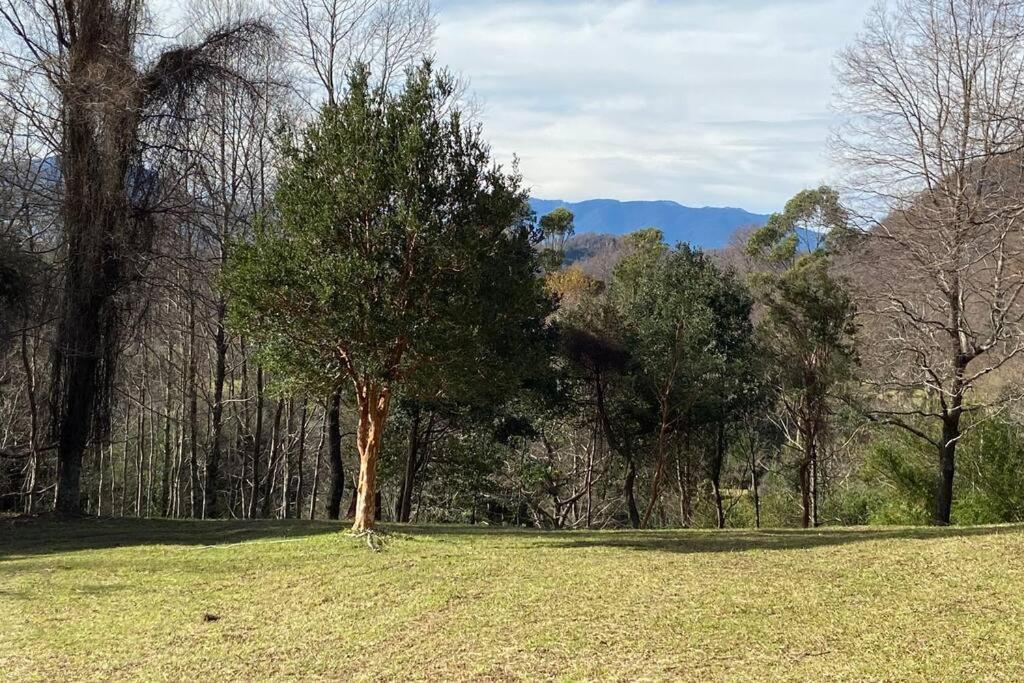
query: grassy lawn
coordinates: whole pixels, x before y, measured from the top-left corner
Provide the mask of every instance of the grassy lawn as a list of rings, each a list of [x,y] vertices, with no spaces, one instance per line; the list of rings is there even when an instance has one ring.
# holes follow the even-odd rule
[[[933,530],[923,529],[733,532],[597,532],[551,533],[436,527],[394,528],[385,551],[375,554],[330,523],[284,522],[84,521],[65,526],[48,521],[0,521],[0,680],[166,679],[561,680],[1024,680],[1024,527]]]

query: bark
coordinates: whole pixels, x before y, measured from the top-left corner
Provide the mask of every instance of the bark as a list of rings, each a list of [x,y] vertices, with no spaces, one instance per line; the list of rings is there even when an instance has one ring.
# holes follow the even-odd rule
[[[761,529],[761,506],[759,486],[760,478],[756,454],[756,449],[751,448],[751,483],[754,509],[755,519],[755,529]]]
[[[325,412],[320,438],[317,447],[314,465],[313,478],[310,495],[308,518],[313,521],[316,517],[316,504],[318,495],[319,479],[323,448],[326,438],[326,434],[328,430],[328,421],[327,416],[329,409]]]
[[[415,476],[418,469],[418,456],[420,448],[420,431],[421,413],[420,409],[416,408],[413,417],[409,438],[409,448],[406,461],[405,471],[400,490],[396,518],[399,523],[408,523],[411,518],[411,507]]]
[[[726,519],[721,486],[721,475],[724,464],[725,454],[725,429],[723,423],[719,423],[716,428],[716,442],[710,469],[710,475],[716,511],[717,528],[726,529]]]
[[[166,414],[164,422],[163,439],[163,457],[162,478],[160,496],[160,513],[164,516],[170,516],[171,512],[170,505],[171,481],[171,459],[172,451],[171,438],[172,416],[170,406],[171,386],[169,381],[165,391],[165,408]]]
[[[276,473],[282,448],[280,433],[281,420],[285,403],[281,401],[277,401],[272,427],[268,466],[263,488],[263,502],[261,513],[263,518],[269,518],[271,514],[276,480]]]
[[[205,473],[206,482],[203,509],[203,518],[215,518],[219,515],[217,495],[220,488],[220,464],[223,446],[223,415],[224,405],[223,401],[228,347],[224,323],[226,311],[226,303],[222,298],[217,305],[217,313],[216,330],[214,342],[215,360],[213,405],[211,418],[212,422],[211,446],[207,455]]]
[[[24,509],[26,513],[32,515],[35,511],[37,482],[39,465],[38,440],[38,412],[35,392],[36,388],[34,364],[28,348],[28,334],[27,329],[22,331],[21,338],[21,357],[24,371],[26,375],[26,390],[28,399],[29,417],[29,460],[25,488],[26,495]],[[100,489],[102,489],[102,463],[100,469],[101,474]]]
[[[379,453],[389,408],[391,392],[390,388],[373,382],[367,382],[358,387],[358,399],[359,419],[357,429],[357,448],[360,460],[360,468],[357,491],[357,500],[353,531],[357,533],[372,531],[375,527],[377,495],[376,482]]]
[[[195,301],[189,301],[189,348],[188,377],[189,445],[188,470],[189,482],[189,516],[195,518],[200,511],[200,490],[198,456],[198,412],[197,361],[196,338]]]
[[[256,517],[259,494],[261,449],[262,443],[264,395],[264,376],[262,366],[258,366],[256,379],[257,385],[256,418],[256,423],[252,456],[251,470],[252,478],[250,490],[250,497],[248,503],[248,516],[251,520]]]
[[[951,516],[954,490],[955,458],[956,447],[960,437],[960,415],[959,413],[945,417],[943,423],[942,440],[938,447],[940,473],[936,498],[934,521],[937,526],[948,526],[951,522]]]
[[[328,460],[330,471],[330,487],[327,504],[327,517],[331,520],[338,520],[340,516],[340,509],[344,491],[344,466],[341,454],[341,434],[340,419],[341,397],[340,391],[331,396],[327,417],[328,423]]]
[[[812,527],[813,515],[812,510],[813,506],[812,499],[812,476],[814,453],[814,445],[811,439],[805,438],[803,458],[800,463],[798,472],[801,496],[802,516],[802,526],[806,529]]]
[[[128,479],[128,454],[130,430],[131,419],[130,402],[130,395],[128,400],[125,404],[125,417],[123,434],[124,440],[122,447],[121,489],[120,492],[120,516],[125,516]]]
[[[635,496],[635,484],[637,473],[636,465],[634,460],[630,458],[627,463],[627,469],[624,484],[624,495],[626,502],[629,519],[632,528],[639,529],[641,525],[640,515]]]

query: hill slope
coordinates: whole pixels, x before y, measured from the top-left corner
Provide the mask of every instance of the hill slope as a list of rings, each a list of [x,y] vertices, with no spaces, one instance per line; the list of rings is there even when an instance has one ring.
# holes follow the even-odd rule
[[[768,217],[735,208],[691,208],[669,201],[639,201],[623,202],[605,199],[598,199],[575,203],[558,200],[532,199],[531,205],[538,216],[542,216],[559,207],[566,207],[576,215],[576,233],[590,232],[622,235],[646,227],[656,227],[664,231],[668,243],[686,242],[705,249],[716,249],[726,246],[730,237],[737,229],[754,225],[763,225]]]
[[[81,521],[62,525],[46,521],[0,523],[0,680],[283,680],[794,680],[1024,680],[1024,527],[987,528],[689,532],[544,532],[450,527],[397,527],[383,552],[375,554],[328,522]]]

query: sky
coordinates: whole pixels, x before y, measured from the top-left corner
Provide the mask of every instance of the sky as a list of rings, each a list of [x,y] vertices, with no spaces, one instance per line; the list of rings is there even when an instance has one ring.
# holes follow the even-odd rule
[[[834,174],[827,156],[835,55],[856,36],[874,0],[435,0],[438,13],[437,60],[468,80],[479,109],[485,135],[502,163],[518,155],[524,179],[535,197],[573,201],[592,198],[631,200],[669,199],[691,206],[733,206],[766,213],[778,210],[796,191],[830,181]]]

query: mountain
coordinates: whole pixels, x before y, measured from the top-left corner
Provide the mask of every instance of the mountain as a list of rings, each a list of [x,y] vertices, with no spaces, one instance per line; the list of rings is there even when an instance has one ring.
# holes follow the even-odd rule
[[[669,201],[638,201],[622,202],[605,198],[573,203],[557,200],[531,199],[531,206],[539,217],[561,207],[567,208],[575,214],[575,229],[577,234],[589,232],[622,235],[647,227],[656,227],[662,230],[668,243],[686,242],[705,249],[715,249],[725,247],[734,232],[743,227],[764,225],[769,216],[751,213],[737,208],[691,208]]]

